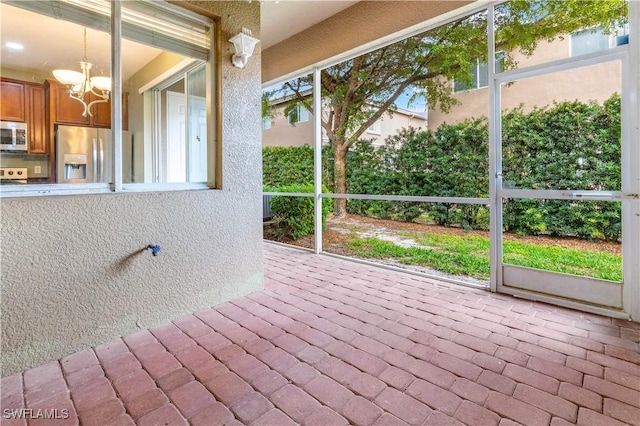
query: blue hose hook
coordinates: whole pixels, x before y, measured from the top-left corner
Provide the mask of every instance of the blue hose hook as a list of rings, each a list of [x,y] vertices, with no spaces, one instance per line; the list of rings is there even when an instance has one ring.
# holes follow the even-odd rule
[[[152,250],[152,254],[153,256],[157,256],[161,249],[160,245],[149,245],[145,248],[148,250]]]

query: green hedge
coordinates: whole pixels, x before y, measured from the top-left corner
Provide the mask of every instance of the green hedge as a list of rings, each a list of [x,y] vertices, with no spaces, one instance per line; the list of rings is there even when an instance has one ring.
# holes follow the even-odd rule
[[[596,103],[567,102],[559,103],[548,109],[536,109],[524,115],[520,109],[505,114],[503,121],[504,154],[503,169],[503,179],[513,181],[516,187],[528,189],[581,190],[621,190],[620,97],[615,95],[600,105]],[[561,236],[576,236],[583,239],[599,239],[618,240],[621,235],[621,204],[612,202],[544,200],[511,200],[505,205],[504,226],[507,231],[525,234],[547,234]]]
[[[504,113],[502,130],[503,140],[503,181],[512,181],[516,188],[531,189],[581,190],[620,190],[620,96],[615,94],[601,105],[594,102],[564,102],[525,113],[520,108]],[[469,119],[457,124],[444,124],[435,130],[403,129],[387,139],[382,147],[374,148],[369,140],[358,141],[347,156],[347,185],[349,193],[487,198],[489,184],[487,119],[482,117]],[[504,226],[506,231],[522,234],[541,234],[596,239],[618,240],[621,235],[621,208],[619,203],[589,201],[531,200],[508,200],[504,205]],[[446,203],[421,203],[368,200],[349,200],[347,207],[351,213],[404,221],[425,220],[444,226],[456,226],[468,229],[488,229],[489,215],[487,206]],[[306,146],[299,148],[283,148],[265,147],[263,159],[265,184],[299,183],[310,185],[313,181],[313,148]],[[330,186],[332,165],[329,145],[323,149],[323,166],[324,182]]]
[[[307,145],[299,147],[287,147],[271,146],[263,148],[263,186],[275,187],[296,184],[304,184],[313,183],[314,179],[314,163],[313,148]]]
[[[306,144],[298,147],[287,147],[273,146],[263,147],[263,185],[273,187],[295,184],[313,184],[314,180],[314,152],[313,148]],[[333,170],[331,160],[331,146],[325,145],[322,149],[322,162],[323,184],[330,188],[333,188]]]
[[[273,217],[273,223],[270,228],[269,232],[278,240],[291,239],[296,240],[308,235],[314,233],[314,201],[313,197],[305,197],[273,196],[270,203],[271,213]],[[276,192],[309,193],[313,193],[313,184],[294,184],[275,187],[265,187],[265,191]],[[323,230],[326,225],[326,218],[333,209],[333,199],[323,199],[322,206],[322,218]],[[323,193],[329,193],[328,189],[323,185]]]
[[[480,118],[453,125],[442,125],[434,132],[430,130],[402,129],[395,135],[388,138],[382,148],[374,149],[369,142],[359,141],[347,161],[347,179],[349,192],[356,193],[416,196],[488,197],[488,139],[486,119]],[[348,210],[353,213],[406,221],[411,221],[425,214],[435,223],[446,226],[458,225],[476,229],[488,227],[488,217],[482,206],[388,201],[351,200],[348,204]]]

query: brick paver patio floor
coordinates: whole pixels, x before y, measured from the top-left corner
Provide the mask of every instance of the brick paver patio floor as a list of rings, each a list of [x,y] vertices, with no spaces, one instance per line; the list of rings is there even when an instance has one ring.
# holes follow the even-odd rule
[[[30,425],[50,424],[115,425],[230,425],[237,424],[274,425],[398,425],[402,424],[551,425],[581,424],[590,425],[640,424],[640,325],[444,283],[412,275],[265,243],[265,290],[96,347],[2,379],[2,425],[25,424],[25,420],[7,419],[24,407],[28,416],[58,415],[69,419],[28,421]]]

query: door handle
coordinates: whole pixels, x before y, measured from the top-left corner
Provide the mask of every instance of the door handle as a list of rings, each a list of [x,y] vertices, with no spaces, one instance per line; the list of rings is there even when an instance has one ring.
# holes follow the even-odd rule
[[[103,147],[102,138],[98,138],[99,144],[99,168],[100,182],[104,182],[104,154]]]
[[[594,193],[586,191],[572,191],[561,194],[564,196],[575,198],[590,198],[613,199],[638,199],[638,194],[624,194],[602,193]]]
[[[563,193],[563,196],[574,198],[590,197],[591,198],[601,198],[605,199],[612,198],[615,196],[611,194],[606,194],[583,192],[576,192],[572,191],[572,192]]]
[[[93,147],[92,153],[93,159],[93,182],[98,182],[98,157],[96,137],[92,139]]]

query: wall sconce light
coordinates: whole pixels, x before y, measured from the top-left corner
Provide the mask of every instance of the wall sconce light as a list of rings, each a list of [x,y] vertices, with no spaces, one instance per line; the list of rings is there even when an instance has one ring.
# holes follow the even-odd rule
[[[233,43],[235,48],[235,53],[232,57],[232,61],[233,65],[239,68],[244,68],[247,63],[249,57],[252,56],[254,48],[259,41],[260,40],[251,36],[251,31],[243,27],[242,31],[230,39],[229,42]]]

